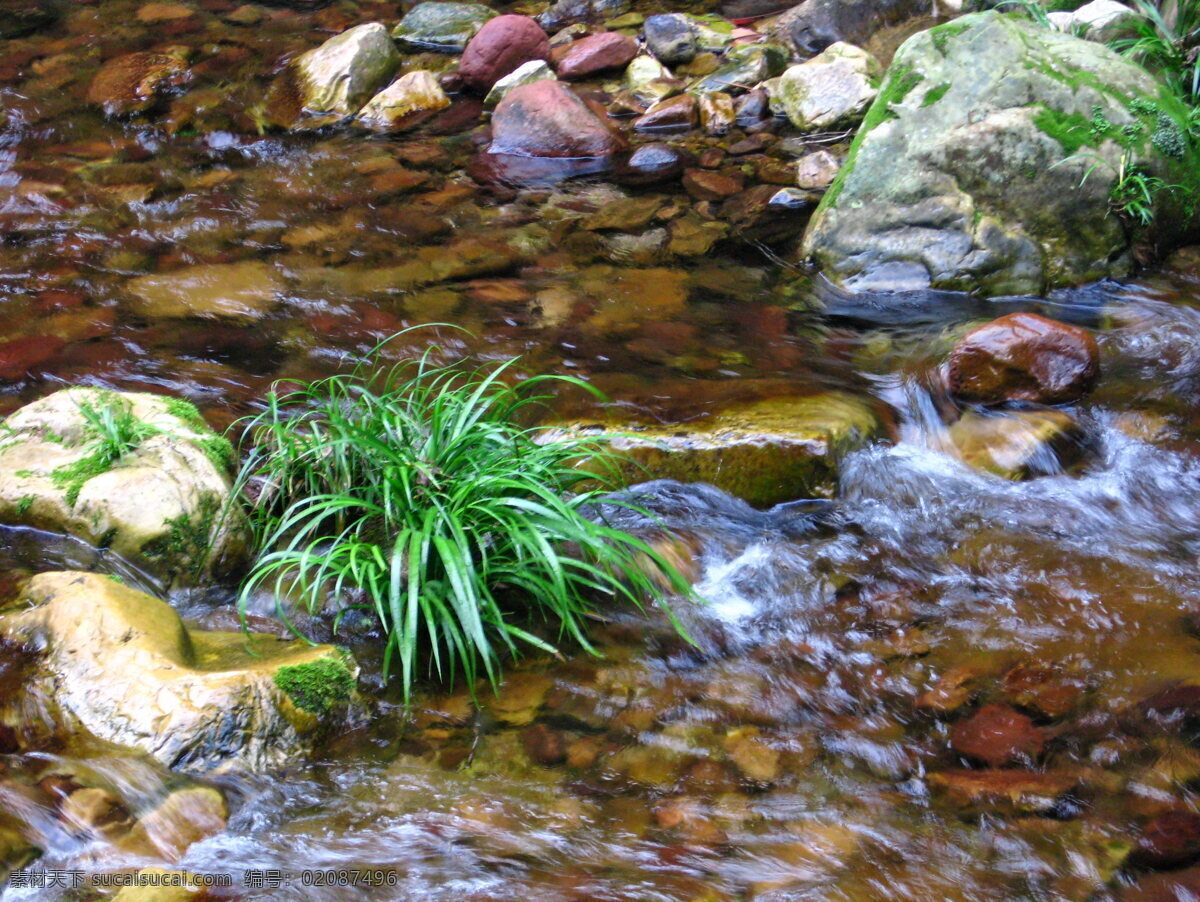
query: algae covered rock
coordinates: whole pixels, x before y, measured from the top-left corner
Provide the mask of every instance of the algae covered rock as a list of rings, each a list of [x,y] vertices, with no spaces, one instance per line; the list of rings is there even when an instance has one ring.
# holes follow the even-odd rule
[[[628,484],[657,479],[708,483],[759,507],[804,497],[831,495],[836,485],[841,458],[882,434],[882,425],[868,402],[845,393],[832,391],[807,396],[772,398],[721,409],[704,419],[681,425],[650,425],[620,421],[563,423],[547,432],[546,441],[566,430],[574,434],[609,436],[611,446],[626,459],[619,476]]]
[[[247,540],[243,517],[235,507],[225,512],[231,488],[232,451],[227,441],[210,430],[191,404],[160,396],[78,387],[64,390],[25,406],[7,418],[0,429],[0,524],[26,526],[71,536],[135,562],[169,589],[224,574],[245,560]],[[125,446],[114,450],[103,443],[114,429],[125,438]]]
[[[357,668],[339,648],[254,634],[188,631],[171,605],[100,575],[77,572],[42,573],[30,580],[20,601],[29,607],[0,618],[0,635],[41,648],[39,671],[25,686],[32,698],[41,697],[99,739],[140,750],[168,766],[194,771],[259,770],[284,766],[306,755],[315,739],[341,715],[352,700]]]
[[[814,216],[802,248],[834,282],[855,291],[950,289],[987,294],[1039,294],[1051,288],[1124,275],[1131,269],[1135,241],[1169,248],[1193,231],[1200,156],[1187,135],[1187,113],[1145,70],[1103,46],[994,12],[972,14],[913,36],[901,46],[851,148],[847,162]],[[1128,207],[1118,178],[1120,173],[1162,181],[1147,212]]]
[[[445,0],[428,0],[414,6],[392,31],[392,37],[403,46],[415,50],[430,50],[452,53],[460,53],[485,23],[498,14],[483,4]]]
[[[187,51],[182,48],[169,48],[163,51],[141,51],[113,58],[104,64],[93,79],[87,94],[88,101],[101,108],[107,116],[124,116],[146,111],[156,104],[165,92],[183,83],[187,72]]]
[[[832,45],[815,58],[786,70],[778,80],[772,95],[772,106],[786,114],[793,125],[804,131],[813,131],[857,124],[876,95],[878,82],[881,72],[878,62],[867,52],[856,46],[839,42]]]
[[[130,295],[134,311],[149,318],[217,318],[250,322],[266,316],[284,291],[284,284],[274,267],[264,262],[248,260],[226,264],[201,264],[163,273],[156,273],[137,277],[126,283],[125,290]]]

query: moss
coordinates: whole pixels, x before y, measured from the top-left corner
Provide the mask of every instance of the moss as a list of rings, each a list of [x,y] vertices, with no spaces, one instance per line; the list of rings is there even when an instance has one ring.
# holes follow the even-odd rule
[[[941,55],[945,56],[949,40],[958,35],[970,29],[972,25],[968,23],[950,23],[938,26],[928,30],[935,47]]]
[[[100,451],[96,451],[68,464],[58,467],[49,474],[54,485],[64,491],[66,501],[69,507],[74,507],[81,489],[90,479],[109,471],[114,463],[108,455]]]
[[[935,86],[925,93],[920,104],[921,108],[926,108],[938,102],[951,88],[951,84],[947,82]]]
[[[182,399],[172,397],[164,399],[165,405],[168,413],[195,428],[199,429],[208,430],[208,425],[196,406],[190,402]]]
[[[1080,114],[1076,113],[1067,114],[1041,104],[1039,110],[1034,116],[1033,123],[1039,130],[1053,138],[1063,147],[1065,155],[1070,156],[1085,146],[1096,146],[1097,138],[1091,133],[1091,122]]]
[[[1166,156],[1176,159],[1183,159],[1188,148],[1188,142],[1184,132],[1168,114],[1159,111],[1155,119],[1155,128],[1151,136],[1152,145]]]
[[[36,498],[32,495],[25,495],[19,499],[15,507],[15,512],[18,517],[23,517],[27,515],[31,509]]]
[[[211,541],[218,514],[221,509],[221,502],[213,495],[205,495],[192,515],[184,514],[165,520],[164,525],[169,528],[166,534],[141,546],[141,553],[148,558],[159,560],[166,559],[181,563],[190,563],[190,571],[194,576],[200,573],[209,557]]]
[[[352,671],[341,661],[327,658],[295,665],[286,665],[279,668],[274,675],[274,684],[288,696],[297,708],[316,714],[325,713],[336,705],[349,700],[355,688],[355,681]]]
[[[230,441],[224,436],[213,434],[204,436],[195,440],[195,444],[200,448],[217,469],[228,472],[232,470],[236,461],[236,454]]]

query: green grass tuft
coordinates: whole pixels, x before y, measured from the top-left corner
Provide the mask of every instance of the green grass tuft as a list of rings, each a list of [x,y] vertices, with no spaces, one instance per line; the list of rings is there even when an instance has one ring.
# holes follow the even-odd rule
[[[355,688],[354,676],[350,669],[341,662],[326,658],[320,660],[294,665],[286,665],[279,668],[273,678],[277,687],[287,695],[298,708],[316,714],[328,712],[336,705],[349,700]]]
[[[357,606],[372,610],[389,637],[382,666],[386,676],[397,662],[406,699],[424,657],[432,674],[453,678],[460,669],[472,686],[480,669],[495,683],[501,658],[527,646],[557,654],[557,645],[519,625],[532,618],[548,621],[560,636],[590,650],[584,620],[615,599],[664,602],[664,592],[647,572],[658,568],[674,592],[690,596],[688,582],[646,543],[589,516],[600,491],[575,491],[596,480],[595,467],[579,468],[580,460],[612,461],[612,453],[602,438],[579,437],[541,443],[538,430],[522,424],[548,388],[570,385],[594,392],[587,384],[569,377],[539,376],[516,383],[515,361],[479,369],[434,365],[432,348],[421,357],[374,375],[354,374],[324,379],[284,395],[269,394],[266,409],[247,423],[255,445],[239,473],[239,485],[259,488],[250,515],[258,555],[240,597],[243,608],[256,589],[272,589],[278,600],[289,594],[314,613],[331,602],[342,610]]]

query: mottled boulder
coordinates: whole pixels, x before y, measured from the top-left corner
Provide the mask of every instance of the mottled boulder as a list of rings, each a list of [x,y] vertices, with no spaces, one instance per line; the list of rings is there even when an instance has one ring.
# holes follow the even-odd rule
[[[1196,231],[1196,212],[1185,203],[1200,185],[1200,155],[1187,135],[1187,113],[1144,69],[1101,45],[1042,28],[1017,17],[988,12],[970,15],[913,36],[902,45],[850,149],[844,169],[827,193],[805,236],[803,251],[832,280],[853,291],[962,290],[985,294],[1041,294],[1052,288],[1127,274],[1132,264],[1134,242],[1169,249]],[[1181,188],[1155,193],[1149,225],[1115,214],[1114,191],[1121,171],[1137,171]]]
[[[428,0],[414,6],[393,29],[392,36],[403,47],[414,50],[431,50],[450,53],[461,53],[470,41],[486,23],[498,14],[483,4],[447,0]]]
[[[1016,313],[1005,316],[972,330],[953,348],[948,361],[948,379],[950,390],[958,397],[968,401],[996,404],[1006,401],[1022,401],[1049,404],[1067,403],[1078,400],[1092,389],[1099,373],[1099,347],[1089,330],[1029,313]]]
[[[459,72],[465,87],[485,94],[499,80],[525,63],[535,60],[549,61],[550,49],[548,37],[541,27],[529,17],[517,15],[502,15],[488,21],[468,44],[461,58]]]
[[[27,405],[8,417],[0,444],[0,524],[27,526],[72,537],[110,550],[137,564],[167,587],[185,585],[225,574],[245,561],[247,537],[242,516],[236,508],[223,515],[231,489],[232,451],[225,440],[211,432],[190,404],[157,396],[78,387],[61,391]],[[130,418],[135,445],[115,461],[99,450],[100,433],[92,418],[106,414]]]
[[[100,107],[107,116],[124,116],[147,111],[155,105],[167,91],[182,84],[187,75],[187,50],[180,48],[174,48],[167,51],[141,51],[113,58],[104,64],[93,79],[87,94],[88,102]]]
[[[339,648],[252,634],[190,632],[170,605],[103,576],[79,572],[40,573],[28,583],[21,601],[28,609],[0,617],[0,635],[44,649],[35,675],[25,684],[28,695],[101,740],[139,750],[170,767],[194,771],[260,770],[284,766],[303,758],[320,732],[338,720],[352,699],[357,668]]]
[[[582,79],[606,70],[625,67],[637,54],[638,45],[633,38],[614,32],[604,32],[575,41],[566,46],[560,54],[555,53],[555,65],[559,77],[569,80]]]
[[[556,81],[539,81],[513,89],[499,104],[493,115],[492,125],[493,139],[488,153],[536,157],[559,157],[570,158],[607,156],[622,148],[623,143],[616,131],[592,108],[565,85]]]
[[[385,27],[379,23],[367,23],[347,30],[314,49],[298,57],[281,78],[294,78],[301,109],[308,113],[348,117],[358,112],[375,93],[386,84],[400,65],[401,58]]]
[[[450,99],[442,88],[436,76],[427,71],[417,70],[403,75],[369,101],[358,114],[357,119],[362,125],[379,131],[398,132],[413,128],[451,105]]]
[[[784,113],[797,128],[803,131],[829,130],[855,125],[860,121],[876,95],[881,70],[877,61],[869,53],[853,45],[837,42],[808,62],[788,68],[776,82],[771,96],[772,108]]]

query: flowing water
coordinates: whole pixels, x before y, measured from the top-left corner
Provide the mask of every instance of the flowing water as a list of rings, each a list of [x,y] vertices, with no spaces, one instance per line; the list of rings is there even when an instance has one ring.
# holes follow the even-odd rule
[[[78,4],[57,27],[0,46],[0,333],[0,412],[71,383],[163,392],[193,399],[218,428],[249,412],[274,379],[318,377],[356,362],[380,339],[413,323],[452,323],[468,331],[437,331],[449,350],[487,360],[522,355],[530,369],[576,373],[604,389],[620,407],[652,421],[687,422],[730,400],[835,388],[866,399],[890,420],[890,440],[849,456],[833,501],[758,511],[717,492],[663,484],[650,500],[696,562],[703,605],[679,611],[696,643],[683,643],[661,617],[619,612],[594,630],[600,657],[522,660],[476,712],[464,687],[420,694],[411,717],[384,691],[370,723],[331,742],[311,764],[281,773],[197,781],[110,748],[71,748],[20,692],[25,653],[0,647],[0,702],[27,729],[24,753],[0,756],[0,800],[44,851],[39,867],[106,873],[157,865],[231,878],[209,897],[275,900],[1079,900],[1110,897],[1169,898],[1144,856],[1125,859],[1152,818],[1198,808],[1200,630],[1200,270],[1188,258],[1136,281],[1020,303],[1095,328],[1104,362],[1098,389],[1072,412],[1082,426],[1072,455],[1045,453],[1030,466],[1037,478],[1015,483],[967,467],[946,435],[954,404],[939,386],[943,355],[971,323],[1013,308],[937,296],[856,304],[826,295],[832,317],[811,312],[821,288],[751,241],[685,260],[652,258],[578,222],[618,197],[601,179],[522,188],[479,186],[467,176],[477,112],[464,100],[425,130],[402,140],[343,133],[261,137],[246,115],[278,59],[353,21],[396,18],[387,4],[344,4],[315,15],[273,11],[254,29],[223,22],[233,3],[201,2],[194,14],[149,26],[122,0]],[[138,815],[174,789],[213,785],[230,805],[228,826],[201,840],[136,847],[80,835],[55,807],[53,774],[107,789]],[[130,295],[131,279],[194,265],[266,262],[275,270],[281,297],[254,322],[156,317]],[[169,41],[192,48],[195,80],[154,126],[104,121],[82,99],[100,60]],[[986,702],[1020,708],[1037,727],[1037,746],[1011,768],[971,771],[950,746],[953,727]],[[4,537],[0,594],[46,562],[137,572],[28,532]],[[398,287],[396,268],[416,260],[445,266],[470,254],[488,261],[452,280]],[[194,624],[228,625],[227,594],[177,600]],[[3,900],[94,899],[98,891],[8,886]],[[633,190],[662,198],[663,223],[692,204],[675,186]],[[172,813],[167,833],[184,837],[201,814],[185,805]],[[430,340],[411,332],[396,355]]]

